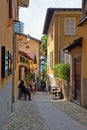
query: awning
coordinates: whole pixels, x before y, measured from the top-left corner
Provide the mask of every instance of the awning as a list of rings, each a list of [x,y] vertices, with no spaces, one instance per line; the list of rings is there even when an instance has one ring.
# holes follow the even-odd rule
[[[83,24],[87,22],[87,16],[85,16],[79,21],[78,26],[82,26]]]
[[[19,50],[19,54],[20,54],[25,57],[29,59],[34,61],[35,64],[36,62],[36,54],[32,52],[28,52],[28,53],[20,51]]]
[[[25,54],[33,60],[35,59],[36,55],[35,53],[29,52]]]
[[[29,58],[29,54],[28,56],[27,53],[20,51],[19,50],[19,54],[20,54],[25,57],[31,60],[32,60],[30,56]]]
[[[77,39],[76,39],[70,44],[63,49],[63,50],[66,54],[67,51],[68,53],[72,51],[71,50],[79,46],[80,48],[82,45],[82,37],[81,37]]]

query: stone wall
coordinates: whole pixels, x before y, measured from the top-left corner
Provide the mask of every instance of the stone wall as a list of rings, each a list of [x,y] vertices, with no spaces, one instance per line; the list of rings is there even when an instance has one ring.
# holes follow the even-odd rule
[[[70,100],[70,82],[60,78],[55,78],[56,82],[56,85],[60,88],[62,89],[63,98],[69,100]]]
[[[61,88],[63,96],[64,99],[69,100],[70,100],[70,82],[63,79],[52,76],[48,76],[47,81],[47,89],[48,89],[50,85],[50,90],[52,93],[52,89],[53,87],[57,87]]]

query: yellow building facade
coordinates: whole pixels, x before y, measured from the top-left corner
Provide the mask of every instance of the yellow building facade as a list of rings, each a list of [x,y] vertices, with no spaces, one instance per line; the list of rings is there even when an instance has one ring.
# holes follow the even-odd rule
[[[18,22],[18,6],[22,6],[24,7],[23,3],[22,1],[22,5],[21,4],[21,0],[20,1],[16,0],[1,0],[0,3],[0,10],[1,8],[0,16],[1,20],[0,21],[0,129],[2,129],[5,121],[13,109],[14,101],[14,88],[15,90],[14,81],[15,77],[14,72],[15,74],[14,62],[15,52],[16,48],[15,47],[17,38],[15,37],[14,32],[15,34],[14,27],[14,20],[17,20]],[[28,0],[27,0],[28,2],[30,1]],[[25,4],[25,1],[24,2]]]
[[[86,37],[87,31],[87,20],[86,16],[87,10],[87,1],[83,0],[82,3],[82,17],[79,22],[77,27],[81,29],[80,34],[81,32],[81,37],[78,37],[80,38],[74,40],[71,44],[70,44],[64,49],[67,50],[71,55],[71,59],[70,66],[71,68],[70,73],[71,77],[70,79],[71,95],[71,99],[73,100],[80,105],[84,107],[87,107],[87,35]]]
[[[34,84],[35,76],[39,76],[40,74],[40,44],[43,43],[39,40],[33,37],[23,34],[18,34],[18,52],[17,67],[17,73],[15,73],[19,76],[16,76],[16,83],[17,85],[15,86],[18,86],[18,84],[20,81],[21,80],[25,80],[26,76],[27,71],[28,72],[34,74],[34,78],[32,84],[32,85],[34,89]],[[28,60],[28,64],[26,66],[26,63],[21,60],[21,58],[25,60]],[[30,39],[27,39],[28,38]]]
[[[64,54],[63,49],[67,44],[71,43],[71,41],[80,36],[80,30],[81,29],[77,28],[77,25],[82,16],[81,9],[77,9],[61,8],[48,8],[45,21],[44,26],[43,32],[44,34],[48,34],[47,45],[47,60],[48,72],[47,70],[48,76],[48,86],[56,85],[54,78],[53,72],[53,68],[56,64],[61,63],[70,63],[70,56],[67,56],[67,54]]]

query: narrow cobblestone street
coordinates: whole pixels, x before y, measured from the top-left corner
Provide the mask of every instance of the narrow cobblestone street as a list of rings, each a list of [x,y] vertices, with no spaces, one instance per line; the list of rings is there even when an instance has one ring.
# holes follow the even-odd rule
[[[32,98],[32,101],[20,100],[16,103],[16,111],[13,113],[11,115],[6,123],[5,128],[5,130],[49,130],[44,122],[45,121],[41,118],[36,106],[34,101]]]
[[[59,112],[63,112],[61,114],[68,116],[70,119],[75,119],[73,120],[78,122],[77,123],[81,125],[81,127],[85,130],[87,129],[87,109],[82,108],[75,104],[67,101],[65,100],[54,100],[52,99],[52,95],[47,93],[43,93],[45,92],[41,93],[32,94],[32,99],[31,101],[27,101],[23,100],[17,101],[16,105],[15,112],[11,114],[6,123],[5,126],[4,130],[55,130],[59,130],[55,128],[56,129],[51,128],[49,129],[49,125],[47,124],[46,120],[43,120],[46,118],[42,118],[39,107],[36,105],[39,104],[42,108],[44,103],[46,108],[46,104],[52,105],[50,106],[56,108]],[[69,130],[66,128],[64,129],[60,129],[63,130],[67,130],[65,129]],[[60,122],[58,119],[57,122]],[[74,130],[78,130],[76,129],[74,128]],[[47,117],[47,116],[48,115],[44,116]],[[69,129],[72,130],[72,129],[73,128]],[[43,107],[42,109],[44,110]],[[42,107],[41,105],[42,103]]]

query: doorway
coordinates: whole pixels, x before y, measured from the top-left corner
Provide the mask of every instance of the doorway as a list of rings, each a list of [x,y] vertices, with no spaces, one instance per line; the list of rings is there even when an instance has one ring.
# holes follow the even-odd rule
[[[75,79],[75,94],[74,98],[75,96],[75,101],[79,103],[80,105],[81,99],[81,56],[74,59],[74,67],[75,71],[74,69],[75,77],[74,75]]]

